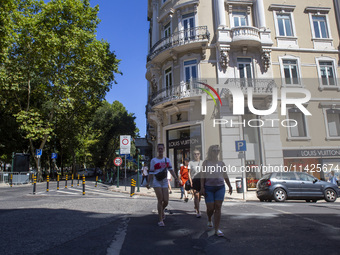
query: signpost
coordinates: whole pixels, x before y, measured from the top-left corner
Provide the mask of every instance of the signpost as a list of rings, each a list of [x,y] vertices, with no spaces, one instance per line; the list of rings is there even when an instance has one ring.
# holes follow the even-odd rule
[[[131,136],[129,135],[121,135],[120,138],[120,154],[125,154],[125,191],[126,189],[126,181],[127,177],[126,170],[126,155],[129,154],[130,154],[131,146]]]
[[[117,174],[117,188],[119,188],[119,174],[120,170],[119,167],[120,167],[123,161],[121,157],[116,157],[114,160],[114,165],[118,167]]]
[[[35,154],[38,159],[38,168],[37,171],[38,169],[37,174],[41,173],[40,172],[40,159],[42,155],[42,149],[36,149],[36,153]],[[41,176],[37,177],[40,178],[40,177]]]
[[[246,145],[246,141],[244,140],[238,140],[240,141],[235,141],[235,148],[236,152],[239,152],[239,158],[241,158],[242,162],[243,167],[244,165],[244,171],[242,171],[242,176],[243,196],[243,200],[246,200],[246,189],[247,191],[246,182],[245,164],[246,161],[245,156],[246,149],[247,151]]]

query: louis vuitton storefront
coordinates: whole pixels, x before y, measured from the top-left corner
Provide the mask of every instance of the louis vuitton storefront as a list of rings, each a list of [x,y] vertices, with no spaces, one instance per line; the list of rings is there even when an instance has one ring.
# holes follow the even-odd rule
[[[194,149],[198,149],[202,153],[201,125],[194,125],[175,129],[167,130],[166,134],[167,148],[167,154],[171,161],[174,169],[177,174],[180,168],[184,163],[184,158],[188,158],[192,159],[192,154]]]

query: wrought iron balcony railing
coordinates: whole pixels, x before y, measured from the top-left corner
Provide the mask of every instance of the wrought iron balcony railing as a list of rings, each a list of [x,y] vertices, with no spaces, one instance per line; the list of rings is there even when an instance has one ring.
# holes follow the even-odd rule
[[[196,81],[190,81],[188,82],[183,82],[177,85],[173,85],[159,90],[152,95],[149,102],[151,106],[153,106],[157,104],[163,103],[174,100],[178,100],[180,99],[194,97],[199,95],[202,94],[202,90],[198,88],[202,88],[205,86]],[[205,81],[199,81],[202,82],[207,82]]]
[[[151,60],[160,53],[170,48],[195,42],[201,42],[199,41],[209,40],[210,36],[209,32],[208,31],[207,26],[198,26],[200,27],[196,27],[184,30],[174,33],[168,37],[163,38],[154,44],[154,45],[151,49],[147,57],[147,61]]]
[[[245,93],[247,92],[248,88],[252,88],[255,95],[256,94],[270,94],[273,92],[273,88],[277,86],[274,80],[272,79],[257,79],[237,78],[229,78],[225,83],[227,89],[228,85],[230,85],[235,86],[239,88]]]

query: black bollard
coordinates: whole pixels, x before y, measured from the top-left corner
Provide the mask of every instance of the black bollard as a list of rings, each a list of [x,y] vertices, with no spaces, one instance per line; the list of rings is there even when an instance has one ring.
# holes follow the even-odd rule
[[[74,175],[72,173],[72,177],[70,178],[72,178],[71,183],[71,187],[73,187],[73,183]]]
[[[33,181],[33,193],[35,196],[36,192],[36,182],[37,178],[35,174],[34,176]]]
[[[57,178],[57,190],[59,190],[59,181],[60,177],[58,173]]]
[[[68,175],[66,173],[65,185],[65,189],[67,189],[67,185]]]
[[[49,192],[49,175],[47,175],[47,188],[46,192]]]
[[[79,186],[79,182],[80,176],[78,173],[78,181],[77,186]]]
[[[85,176],[83,174],[83,195],[85,195]]]
[[[133,179],[131,179],[131,184],[130,197],[132,197],[134,195],[135,191],[136,181]]]

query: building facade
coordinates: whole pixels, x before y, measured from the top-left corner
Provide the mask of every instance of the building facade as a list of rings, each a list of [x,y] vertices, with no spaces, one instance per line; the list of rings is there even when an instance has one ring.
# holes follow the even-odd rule
[[[192,158],[193,149],[199,149],[204,158],[210,145],[217,144],[221,146],[222,159],[228,168],[229,176],[233,179],[241,176],[245,171],[248,189],[255,188],[256,181],[267,172],[276,170],[305,171],[318,177],[328,179],[324,172],[340,169],[340,85],[338,80],[339,70],[339,1],[331,0],[274,1],[270,0],[148,0],[148,19],[150,23],[146,78],[148,82],[148,102],[146,107],[148,140],[153,144],[154,155],[157,143],[164,143],[168,154],[177,171],[186,156]],[[248,148],[244,155],[236,151],[235,141],[245,140]]]

